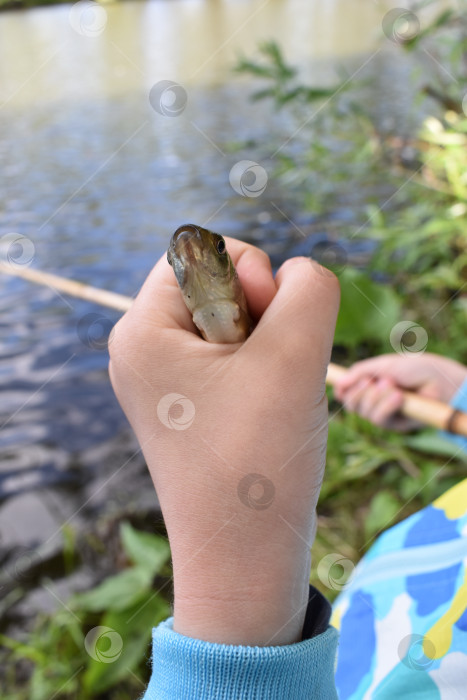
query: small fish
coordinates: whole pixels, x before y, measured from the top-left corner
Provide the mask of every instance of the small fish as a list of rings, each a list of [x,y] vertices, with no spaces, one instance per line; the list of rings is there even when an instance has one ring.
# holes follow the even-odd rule
[[[226,249],[224,237],[194,224],[186,224],[179,227],[172,236],[167,255],[168,262],[172,266],[186,304],[193,317],[193,321],[206,341],[218,343],[231,343],[242,342],[248,337],[251,327],[251,321],[248,311],[245,297],[236,270]]]

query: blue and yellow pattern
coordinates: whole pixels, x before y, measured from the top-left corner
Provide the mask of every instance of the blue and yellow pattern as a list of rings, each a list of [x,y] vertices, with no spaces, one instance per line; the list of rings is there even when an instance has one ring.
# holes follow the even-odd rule
[[[467,697],[467,480],[463,480],[440,497],[429,506],[382,534],[356,568],[352,579],[335,603],[332,623],[341,633],[336,674],[336,683],[340,700],[382,700],[412,698],[427,700],[457,700]],[[452,402],[453,407],[467,412],[467,380],[460,389]],[[445,433],[447,437],[467,452],[467,438]]]
[[[422,698],[426,700],[446,700],[467,697],[467,479],[454,487],[425,509],[385,532],[359,564],[351,581],[336,602],[332,622],[340,631],[336,684],[340,700],[400,698]]]

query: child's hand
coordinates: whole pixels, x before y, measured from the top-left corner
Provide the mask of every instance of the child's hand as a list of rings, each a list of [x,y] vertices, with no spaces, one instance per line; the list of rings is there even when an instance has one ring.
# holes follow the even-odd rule
[[[467,368],[453,360],[429,353],[413,355],[388,354],[355,363],[334,387],[336,398],[343,403],[348,410],[354,411],[376,424],[401,430],[407,430],[420,424],[397,414],[403,403],[403,389],[415,392],[422,396],[439,400],[448,403],[467,377]]]
[[[327,408],[325,382],[339,300],[338,284],[333,274],[304,258],[288,260],[280,269],[274,282],[268,257],[255,247],[227,238],[227,246],[237,268],[251,312],[259,323],[244,345],[209,344],[197,335],[172,271],[165,258],[159,261],[149,276],[130,311],[117,323],[110,347],[110,377],[117,396],[140,441],[159,498],[171,544],[174,573],[174,630],[183,634],[211,641],[247,645],[285,644],[299,641],[307,603],[311,548],[316,528],[315,509],[324,472],[327,436]]]

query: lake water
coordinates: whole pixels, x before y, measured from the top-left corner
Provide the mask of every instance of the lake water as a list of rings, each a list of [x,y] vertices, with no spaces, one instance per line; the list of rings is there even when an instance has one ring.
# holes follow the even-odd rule
[[[231,72],[239,54],[254,55],[259,42],[275,38],[290,62],[300,64],[304,78],[325,86],[334,82],[340,66],[352,74],[381,76],[373,104],[383,118],[398,118],[409,90],[406,66],[381,51],[381,19],[392,4],[354,0],[153,0],[91,6],[85,3],[0,13],[0,237],[3,241],[3,257],[12,233],[25,238],[10,247],[9,254],[20,262],[128,295],[135,295],[151,267],[166,250],[170,234],[182,223],[190,221],[257,243],[270,253],[275,265],[308,245],[307,228],[313,217],[294,209],[289,194],[271,178],[261,197],[245,197],[232,190],[228,172],[240,160],[260,161],[269,174],[274,164],[264,145],[270,133],[283,143],[293,135],[293,126],[284,115],[274,116],[269,104],[249,101],[255,82]],[[71,491],[78,501],[106,481],[100,471],[103,461],[117,472],[136,448],[108,382],[105,337],[119,314],[13,278],[0,276],[0,413],[0,498],[12,497],[11,513],[31,512],[35,505],[21,498],[41,486],[64,483],[65,491],[44,488],[57,506]],[[355,212],[348,202],[331,213],[337,219],[351,222]],[[161,81],[172,81],[177,87],[162,94]],[[312,235],[326,236],[326,221]],[[247,144],[235,152],[232,143]]]

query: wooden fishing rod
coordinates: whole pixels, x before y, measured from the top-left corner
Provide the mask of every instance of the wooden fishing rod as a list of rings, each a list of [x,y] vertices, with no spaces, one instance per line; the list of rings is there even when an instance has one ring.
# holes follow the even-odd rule
[[[405,416],[439,429],[458,434],[463,436],[467,436],[467,414],[452,408],[449,404],[433,399],[421,396],[411,391],[403,391],[403,402],[400,412]],[[327,372],[326,383],[332,386],[347,372],[347,369],[334,363],[329,363]]]
[[[26,267],[15,266],[0,262],[0,272],[25,279],[32,282],[46,286],[69,295],[84,299],[112,309],[124,312],[132,306],[133,298],[98,288],[70,279]],[[454,409],[450,406],[440,401],[423,397],[409,391],[403,391],[404,401],[400,410],[403,415],[439,429],[462,435],[467,437],[467,414]],[[348,369],[330,362],[325,383],[333,386]]]
[[[116,310],[125,312],[129,309],[133,301],[132,298],[120,294],[97,288],[81,282],[53,274],[44,272],[23,266],[15,266],[0,261],[0,272],[13,276],[19,277],[32,282],[45,286],[72,296],[84,299]]]

